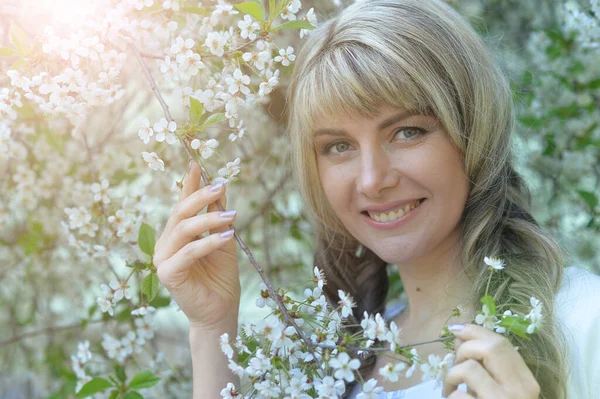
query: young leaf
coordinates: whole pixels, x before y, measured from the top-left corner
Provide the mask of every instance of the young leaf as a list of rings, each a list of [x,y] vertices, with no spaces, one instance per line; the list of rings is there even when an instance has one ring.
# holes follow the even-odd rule
[[[15,23],[11,21],[10,34],[9,32],[11,44],[17,48],[22,50],[26,48],[28,42],[27,35],[21,27]]]
[[[141,290],[147,297],[149,302],[153,300],[156,296],[158,292],[159,284],[158,276],[154,273],[149,273],[142,281],[142,285]]]
[[[112,391],[108,399],[118,399],[119,395],[119,390],[116,390],[116,389]]]
[[[113,386],[108,380],[98,377],[96,377],[84,385],[78,393],[77,391],[76,398],[80,399],[88,397],[105,390]]]
[[[481,300],[482,304],[486,305],[488,308],[490,315],[495,316],[496,314],[496,307],[492,296],[489,295],[484,297]]]
[[[281,29],[304,29],[311,30],[315,29],[315,26],[304,20],[295,20],[291,21],[288,21],[284,23],[277,26],[273,27],[269,30],[274,31]]]
[[[234,4],[234,7],[243,13],[249,15],[253,17],[259,21],[263,21],[264,17],[260,5],[255,1],[247,1],[239,4]]]
[[[115,372],[117,377],[119,381],[124,382],[125,382],[126,378],[126,374],[123,366],[116,364],[114,368],[115,368]]]
[[[580,197],[584,200],[589,207],[592,213],[598,204],[598,199],[594,193],[592,192],[585,191],[579,190],[578,193]]]
[[[203,104],[198,100],[192,97],[190,97],[190,112],[189,117],[191,122],[196,123],[200,122],[202,113],[203,111]]]
[[[154,230],[150,226],[145,223],[141,224],[138,237],[138,244],[140,249],[145,253],[153,257],[155,242],[155,234]]]
[[[226,119],[226,117],[224,113],[217,113],[209,116],[205,122],[203,123],[202,127],[205,128],[209,126],[220,122]]]
[[[138,389],[151,387],[155,385],[161,379],[148,370],[143,370],[137,374],[133,377],[129,384],[129,389]]]
[[[18,52],[16,49],[7,47],[0,47],[0,57],[4,57],[15,56],[19,53]]]
[[[136,391],[130,391],[125,394],[124,399],[143,399],[143,396]]]
[[[499,324],[499,326],[505,327],[509,331],[518,336],[525,339],[529,340],[530,338],[527,333],[527,329],[530,323],[523,318],[518,316],[505,316]]]

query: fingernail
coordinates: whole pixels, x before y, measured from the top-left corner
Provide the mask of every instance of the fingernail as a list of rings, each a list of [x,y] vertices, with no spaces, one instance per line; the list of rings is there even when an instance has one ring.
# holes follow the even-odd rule
[[[450,331],[455,331],[457,332],[463,330],[465,326],[465,324],[450,324],[447,326]]]
[[[192,166],[192,162],[194,161],[190,160],[188,164],[188,169],[187,167],[188,174],[190,171]]]
[[[230,211],[225,211],[220,213],[220,217],[226,219],[232,218],[236,215],[237,211],[233,210],[228,210]]]
[[[220,232],[220,237],[223,238],[229,238],[234,234],[234,230],[232,229],[221,233]]]
[[[219,182],[220,183],[216,183],[210,186],[210,191],[213,192],[219,192],[223,185],[223,183]]]

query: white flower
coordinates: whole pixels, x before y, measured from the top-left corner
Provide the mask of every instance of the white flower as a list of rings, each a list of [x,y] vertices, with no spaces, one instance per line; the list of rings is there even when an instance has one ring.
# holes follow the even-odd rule
[[[496,316],[490,314],[490,311],[487,305],[483,305],[482,308],[482,313],[477,314],[475,321],[477,324],[481,325],[486,328],[493,331],[497,320]]]
[[[316,26],[317,22],[317,18],[314,12],[314,8],[310,8],[306,15],[304,16],[304,20],[305,20],[314,26]],[[309,30],[305,29],[301,29],[299,34],[301,39],[302,38],[309,33]]]
[[[433,379],[437,380],[439,382],[443,381],[445,374],[449,368],[453,366],[454,360],[454,355],[450,353],[445,356],[443,360],[438,356],[434,354],[430,354],[428,358],[428,363],[420,365],[423,372],[422,380],[425,381]]]
[[[230,344],[228,333],[225,333],[220,336],[220,347],[222,352],[230,359],[232,359],[234,351]]]
[[[396,349],[396,345],[399,345],[401,340],[402,333],[402,329],[401,329],[397,326],[395,322],[391,321],[390,326],[385,338],[386,341],[390,343],[390,349],[393,351],[397,350]]]
[[[496,323],[495,330],[497,333],[502,334],[506,333],[506,328],[498,325],[501,321],[502,320],[498,320]],[[511,316],[513,315],[511,310],[506,310],[503,314],[503,318],[507,316]]]
[[[165,118],[161,118],[159,122],[157,122],[153,125],[153,129],[156,134],[155,138],[157,142],[162,142],[166,140],[167,144],[171,145],[175,143],[177,140],[176,136],[173,134],[177,128],[177,124],[173,121],[168,122]]]
[[[406,378],[410,378],[419,364],[419,356],[416,349],[412,348],[410,352],[412,356],[411,359],[411,365],[407,370],[406,375],[405,373]]]
[[[352,313],[352,308],[356,307],[356,305],[353,299],[350,295],[345,293],[341,290],[338,290],[338,295],[340,299],[338,303],[341,305],[342,309],[341,308],[341,313],[343,317],[346,317]]]
[[[241,399],[242,397],[238,392],[233,383],[229,382],[226,387],[220,392],[221,397],[227,399]]]
[[[150,153],[146,152],[142,152],[142,155],[145,162],[147,162],[150,169],[160,171],[164,171],[164,162],[159,158],[155,152]]]
[[[111,201],[110,196],[113,191],[109,187],[109,183],[107,179],[103,179],[101,183],[92,183],[91,189],[94,194],[94,201],[98,202],[102,202],[105,204],[109,204]]]
[[[138,316],[145,316],[146,314],[150,314],[156,311],[157,310],[153,307],[149,305],[145,304],[136,309],[131,312],[131,315]]]
[[[287,49],[280,49],[279,51],[279,55],[274,58],[275,63],[276,62],[280,62],[284,66],[289,66],[291,62],[295,61],[296,57],[293,53],[294,53],[294,49],[290,46],[288,46]]]
[[[530,303],[533,309],[525,317],[525,319],[529,319],[531,322],[527,329],[527,333],[531,334],[541,327],[543,317],[542,312],[542,306],[540,301],[534,297],[530,297]]]
[[[323,289],[323,287],[326,283],[326,279],[324,274],[316,265],[313,270],[313,282],[317,284],[318,288]]]
[[[315,387],[319,396],[318,395],[318,399],[332,399],[337,398],[345,392],[345,386],[343,381],[335,381],[333,377],[327,376],[321,380],[315,380]]]
[[[232,133],[229,135],[229,139],[231,142],[235,142],[236,140],[240,139],[244,136],[246,128],[242,127],[244,122],[242,119],[237,126],[237,131],[236,133]]]
[[[191,147],[198,150],[203,158],[206,159],[210,158],[214,152],[214,148],[218,147],[218,141],[214,139],[210,139],[206,141],[201,141],[198,139],[194,139],[191,143]]]
[[[245,15],[243,20],[240,20],[237,25],[241,29],[240,36],[245,39],[247,38],[250,40],[254,40],[256,37],[256,31],[260,29],[260,26],[258,22],[253,20],[250,15]]]
[[[102,297],[98,297],[100,298],[97,298],[97,303],[102,313],[107,313],[111,316],[114,316],[114,309],[112,308],[113,304],[112,301]]]
[[[498,258],[490,257],[484,257],[484,262],[490,267],[496,270],[502,270],[504,267],[504,261]]]
[[[92,358],[92,354],[89,350],[90,344],[88,340],[78,343],[78,346],[77,357],[83,364]]]
[[[383,391],[383,387],[376,387],[378,381],[372,378],[366,382],[362,387],[362,393],[357,395],[357,399],[375,399],[379,398],[379,394]]]
[[[150,127],[150,123],[148,119],[144,118],[141,120],[142,126],[138,131],[138,135],[142,141],[147,145],[149,141],[151,136],[153,136],[154,130]]]
[[[205,46],[208,47],[210,52],[215,55],[219,57],[223,56],[224,52],[224,47],[227,42],[226,36],[218,32],[214,32],[209,32],[205,41]]]
[[[238,92],[245,94],[250,93],[250,89],[246,85],[250,84],[250,79],[248,75],[244,75],[240,69],[236,68],[232,75],[229,77],[225,78],[225,82],[228,86],[228,92],[233,95]]]
[[[406,368],[406,364],[399,362],[395,364],[389,363],[385,366],[379,369],[379,373],[388,380],[392,382],[396,382],[399,378],[400,372]]]
[[[239,163],[240,165],[240,158],[238,157],[232,162],[227,162],[226,168],[222,168],[218,170],[219,177],[214,179],[214,183],[218,183],[220,182],[224,184],[235,181],[237,175],[239,174],[240,170]]]
[[[279,69],[274,72],[267,70],[266,74],[267,82],[261,82],[259,86],[259,96],[264,96],[272,92],[272,91],[279,83]]]
[[[179,11],[180,9],[179,0],[164,0],[162,4],[164,10],[165,9],[171,9],[174,11]]]
[[[358,370],[360,366],[360,361],[357,359],[351,359],[348,353],[342,352],[336,358],[332,358],[329,362],[330,367],[335,369],[334,377],[339,380],[345,379],[348,382],[352,382],[355,378],[353,372],[354,370]]]

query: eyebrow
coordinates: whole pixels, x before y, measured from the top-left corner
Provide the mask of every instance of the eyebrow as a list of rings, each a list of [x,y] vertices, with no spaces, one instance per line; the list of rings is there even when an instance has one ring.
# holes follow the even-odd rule
[[[388,118],[381,122],[378,126],[378,131],[381,131],[397,122],[401,121],[411,116],[418,115],[423,115],[422,113],[415,110],[408,110],[392,116]],[[324,135],[335,135],[348,136],[348,133],[343,129],[320,129],[315,132],[313,137]]]

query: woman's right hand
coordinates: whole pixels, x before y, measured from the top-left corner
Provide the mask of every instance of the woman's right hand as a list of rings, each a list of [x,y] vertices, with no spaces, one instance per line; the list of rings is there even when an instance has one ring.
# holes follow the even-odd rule
[[[228,227],[235,218],[235,211],[221,212],[215,203],[218,199],[226,210],[225,186],[200,187],[200,167],[193,161],[185,179],[180,198],[167,222],[165,229],[155,245],[155,253],[153,259],[160,281],[169,291],[176,302],[189,319],[191,327],[214,328],[226,322],[228,318],[237,317],[241,292],[236,247],[232,232]],[[198,215],[206,206],[208,212]],[[206,232],[210,233],[203,237]]]

